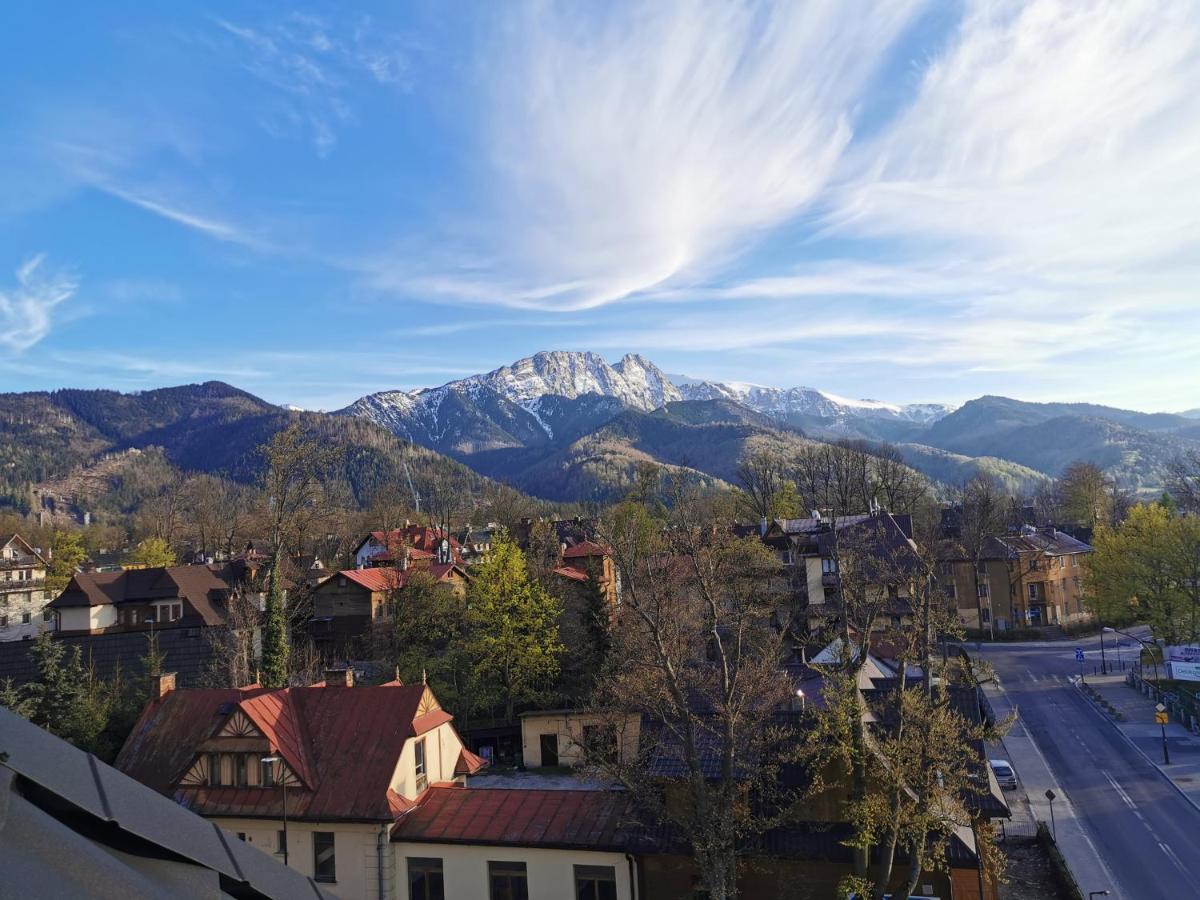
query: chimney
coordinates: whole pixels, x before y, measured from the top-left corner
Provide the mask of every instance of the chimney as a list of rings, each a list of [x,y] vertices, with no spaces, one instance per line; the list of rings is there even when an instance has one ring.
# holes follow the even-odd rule
[[[326,669],[324,673],[326,686],[353,687],[354,683],[354,673],[352,668],[332,668]]]
[[[160,699],[170,692],[176,689],[176,672],[167,672],[151,676],[151,694],[156,699]]]

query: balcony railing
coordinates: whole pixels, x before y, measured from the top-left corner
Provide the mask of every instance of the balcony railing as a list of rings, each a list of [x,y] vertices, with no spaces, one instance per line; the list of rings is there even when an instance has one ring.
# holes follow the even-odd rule
[[[46,583],[46,579],[43,577],[39,578],[24,580],[8,580],[0,579],[0,593],[5,593],[25,590],[30,589],[39,589],[44,587]]]
[[[37,568],[41,569],[45,568],[46,563],[32,556],[22,556],[14,558],[0,558],[0,571],[8,570]]]
[[[822,573],[821,580],[822,587],[835,589],[839,587],[840,582],[838,573]]]

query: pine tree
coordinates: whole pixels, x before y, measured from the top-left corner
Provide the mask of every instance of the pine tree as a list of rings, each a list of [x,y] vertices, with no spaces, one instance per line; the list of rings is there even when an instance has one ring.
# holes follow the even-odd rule
[[[586,589],[585,605],[582,613],[584,629],[589,641],[588,651],[591,657],[589,669],[593,674],[598,673],[606,661],[611,647],[611,638],[612,612],[607,591],[600,580],[598,568],[592,564],[589,568]]]
[[[506,535],[498,540],[489,559],[481,565],[469,589],[467,655],[475,664],[474,679],[483,694],[491,693],[503,702],[507,721],[512,721],[516,704],[536,700],[552,685],[559,672],[559,660],[564,648],[559,639],[558,622],[563,603],[549,594],[529,575],[524,554]]]
[[[286,607],[281,584],[281,574],[282,550],[277,550],[269,572],[265,614],[262,629],[262,681],[265,687],[279,688],[287,685],[290,668],[290,639]]]

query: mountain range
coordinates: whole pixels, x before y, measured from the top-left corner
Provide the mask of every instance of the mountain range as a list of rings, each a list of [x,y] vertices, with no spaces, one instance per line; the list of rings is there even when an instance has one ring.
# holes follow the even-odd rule
[[[0,506],[29,507],[35,490],[54,494],[83,485],[95,495],[110,483],[112,496],[138,494],[130,485],[161,482],[166,470],[214,472],[245,483],[256,479],[263,465],[255,449],[293,420],[344,450],[340,480],[358,503],[367,503],[379,486],[450,475],[477,493],[493,478],[550,501],[611,500],[626,492],[640,464],[651,461],[687,480],[708,486],[735,482],[739,460],[759,447],[787,454],[816,440],[849,439],[896,446],[908,464],[937,482],[956,484],[981,471],[996,476],[1010,491],[1030,491],[1077,459],[1095,462],[1124,485],[1146,494],[1161,490],[1166,464],[1183,450],[1200,449],[1200,418],[1195,414],[1151,414],[1081,403],[1033,403],[996,396],[983,396],[957,407],[940,403],[895,405],[873,400],[853,400],[809,387],[780,388],[669,376],[644,357],[630,354],[611,364],[594,353],[544,352],[495,370],[431,388],[373,393],[332,414],[279,407],[230,385],[214,382],[126,394],[99,389],[0,394]]]
[[[462,461],[477,471],[554,500],[610,494],[628,481],[639,462],[649,459],[700,476],[729,481],[746,449],[763,443],[792,448],[808,440],[854,439],[896,445],[910,465],[937,481],[956,483],[981,470],[999,477],[1011,490],[1029,490],[1080,458],[1097,463],[1127,487],[1146,492],[1160,489],[1166,463],[1183,449],[1200,446],[1200,424],[1189,414],[1150,414],[1082,403],[1032,403],[988,395],[957,406],[937,402],[897,405],[875,400],[854,400],[809,387],[782,388],[743,383],[726,383],[668,375],[643,356],[630,354],[611,364],[594,352],[541,352],[498,369],[431,388],[370,394],[333,415],[368,419],[404,438]]]

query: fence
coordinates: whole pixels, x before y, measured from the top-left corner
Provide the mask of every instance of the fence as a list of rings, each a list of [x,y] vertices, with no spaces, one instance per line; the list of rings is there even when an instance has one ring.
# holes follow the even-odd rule
[[[998,843],[1027,842],[1037,841],[1039,835],[1037,823],[1031,820],[1025,820],[1017,821],[1000,819],[996,821],[996,838]]]

